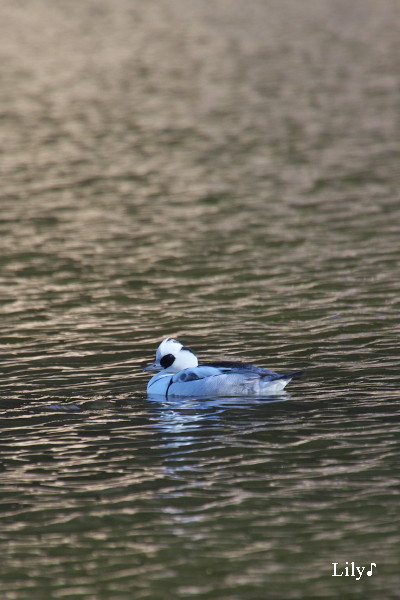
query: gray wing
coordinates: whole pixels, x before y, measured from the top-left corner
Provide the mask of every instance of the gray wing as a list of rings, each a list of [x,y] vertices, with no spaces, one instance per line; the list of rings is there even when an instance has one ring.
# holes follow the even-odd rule
[[[272,380],[281,379],[298,379],[303,375],[304,371],[302,370],[294,371],[284,374],[280,374],[272,370],[241,362],[224,362],[215,362],[202,365],[201,368],[206,367],[219,369],[218,370],[220,374],[240,374],[249,377],[256,376]]]
[[[171,383],[180,383],[194,381],[216,376],[229,374],[236,375],[243,375],[250,379],[260,377],[272,380],[279,379],[286,379],[298,378],[302,372],[298,371],[286,374],[279,374],[275,371],[266,369],[245,363],[237,362],[214,362],[183,370],[173,376]]]
[[[220,375],[222,371],[210,365],[203,365],[198,367],[188,368],[183,370],[174,375],[172,379],[172,383],[179,383],[192,381],[202,379],[213,376]]]
[[[264,369],[264,368],[249,364],[240,362],[234,362],[224,361],[222,362],[218,362],[208,363],[200,366],[203,367],[209,367],[218,369],[219,373],[227,374],[231,373],[238,374],[249,375],[253,374],[262,377],[268,376],[274,378],[279,374],[272,370]]]

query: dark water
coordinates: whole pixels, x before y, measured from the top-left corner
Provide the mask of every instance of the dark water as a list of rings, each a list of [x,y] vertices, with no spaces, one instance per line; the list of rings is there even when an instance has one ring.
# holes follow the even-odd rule
[[[228,600],[335,598],[391,599],[400,597],[399,554],[399,408],[400,72],[399,1],[322,0],[184,1],[87,0],[80,2],[38,0],[28,3],[3,0],[0,10],[0,118],[1,130],[0,281],[2,365],[0,408],[1,600],[171,600],[190,598]],[[145,397],[147,378],[140,368],[151,361],[159,341],[168,335],[180,338],[206,359],[240,359],[280,370],[307,368],[306,378],[289,386],[290,396],[276,402],[249,400],[154,402]],[[359,582],[352,576],[332,577],[334,561],[343,572],[346,563],[367,566]]]

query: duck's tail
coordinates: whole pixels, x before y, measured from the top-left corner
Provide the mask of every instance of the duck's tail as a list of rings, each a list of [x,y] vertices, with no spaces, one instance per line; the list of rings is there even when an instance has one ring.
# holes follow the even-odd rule
[[[297,379],[301,378],[304,373],[304,370],[298,370],[292,372],[274,377],[274,380],[288,380]]]

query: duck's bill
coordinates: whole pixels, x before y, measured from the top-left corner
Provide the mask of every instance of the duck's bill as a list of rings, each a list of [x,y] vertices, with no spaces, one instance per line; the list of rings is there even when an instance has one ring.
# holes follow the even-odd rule
[[[158,371],[162,370],[162,368],[160,364],[156,362],[153,363],[147,366],[142,370],[144,371]]]

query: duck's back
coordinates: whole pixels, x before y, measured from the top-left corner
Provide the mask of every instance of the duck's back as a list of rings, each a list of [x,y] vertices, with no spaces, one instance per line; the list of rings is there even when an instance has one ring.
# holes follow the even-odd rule
[[[289,377],[279,375],[275,372],[243,363],[220,362],[201,365],[197,367],[183,370],[173,376],[167,390],[168,396],[227,396],[273,394],[278,393],[291,381]]]

